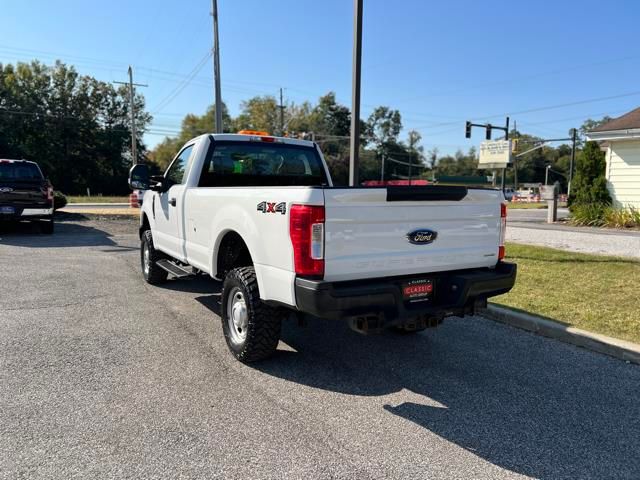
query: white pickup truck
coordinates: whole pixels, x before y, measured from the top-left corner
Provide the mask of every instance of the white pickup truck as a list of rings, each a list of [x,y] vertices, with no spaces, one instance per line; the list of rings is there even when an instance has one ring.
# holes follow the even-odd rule
[[[187,142],[162,176],[149,176],[148,166],[141,164],[132,167],[128,184],[135,189],[146,189],[140,215],[141,263],[144,279],[152,285],[166,281],[169,274],[178,277],[203,273],[223,282],[220,309],[223,329],[228,346],[237,359],[247,363],[265,358],[274,352],[279,341],[281,320],[293,312],[322,318],[347,320],[353,329],[365,333],[392,327],[409,333],[440,324],[445,316],[472,314],[477,308],[486,306],[486,298],[510,291],[516,278],[516,265],[503,261],[506,212],[503,195],[499,190],[450,186],[334,187],[321,151],[314,142],[269,136],[263,132],[246,132],[242,134],[206,134]]]

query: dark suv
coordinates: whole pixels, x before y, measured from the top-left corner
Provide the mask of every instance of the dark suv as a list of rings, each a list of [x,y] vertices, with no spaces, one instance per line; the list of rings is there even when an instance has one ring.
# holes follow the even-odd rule
[[[36,221],[40,224],[43,233],[53,234],[54,226],[53,220],[54,204],[53,187],[43,174],[37,163],[25,160],[14,160],[0,159],[0,221],[5,220],[19,221],[23,220]]]

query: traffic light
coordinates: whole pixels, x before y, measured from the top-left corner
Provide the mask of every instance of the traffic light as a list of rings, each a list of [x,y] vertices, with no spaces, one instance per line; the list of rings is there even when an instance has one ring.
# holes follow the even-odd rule
[[[486,127],[486,140],[491,140],[492,132],[492,126],[491,124],[487,124]]]
[[[512,153],[514,153],[514,154],[518,153],[518,145],[519,141],[516,137],[516,139],[512,139]]]
[[[470,121],[467,121],[465,127],[465,137],[467,138],[471,138],[471,133],[472,125]]]

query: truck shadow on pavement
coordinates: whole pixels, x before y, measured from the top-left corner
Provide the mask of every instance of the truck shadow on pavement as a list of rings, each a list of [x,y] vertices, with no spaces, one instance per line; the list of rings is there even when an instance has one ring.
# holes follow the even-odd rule
[[[0,245],[34,248],[84,247],[113,247],[114,251],[122,251],[138,249],[121,245],[111,238],[111,234],[89,224],[60,222],[56,222],[54,234],[42,234],[38,225],[25,222],[18,223],[0,223]]]
[[[383,399],[381,408],[390,414],[412,422],[496,465],[514,472],[538,478],[637,478],[640,471],[640,368],[478,318],[446,320],[441,329],[408,336],[391,333],[366,337],[352,332],[342,323],[312,319],[305,330],[286,324],[281,339],[296,351],[279,351],[275,358],[251,366],[267,374],[306,386],[349,395],[392,397]],[[385,437],[382,430],[371,434]]]

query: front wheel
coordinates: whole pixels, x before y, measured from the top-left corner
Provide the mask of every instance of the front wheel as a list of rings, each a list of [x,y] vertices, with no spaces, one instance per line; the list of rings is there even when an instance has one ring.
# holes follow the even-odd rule
[[[254,267],[240,267],[232,270],[226,275],[223,286],[221,316],[223,330],[228,347],[235,357],[242,362],[249,363],[267,358],[275,352],[279,341],[282,316],[280,310],[264,304],[260,299]]]
[[[156,263],[159,259],[164,258],[161,253],[157,251],[154,247],[152,234],[150,230],[146,230],[141,237],[141,266],[144,278],[146,282],[152,285],[155,285],[163,283],[167,280],[168,272],[157,265]]]

